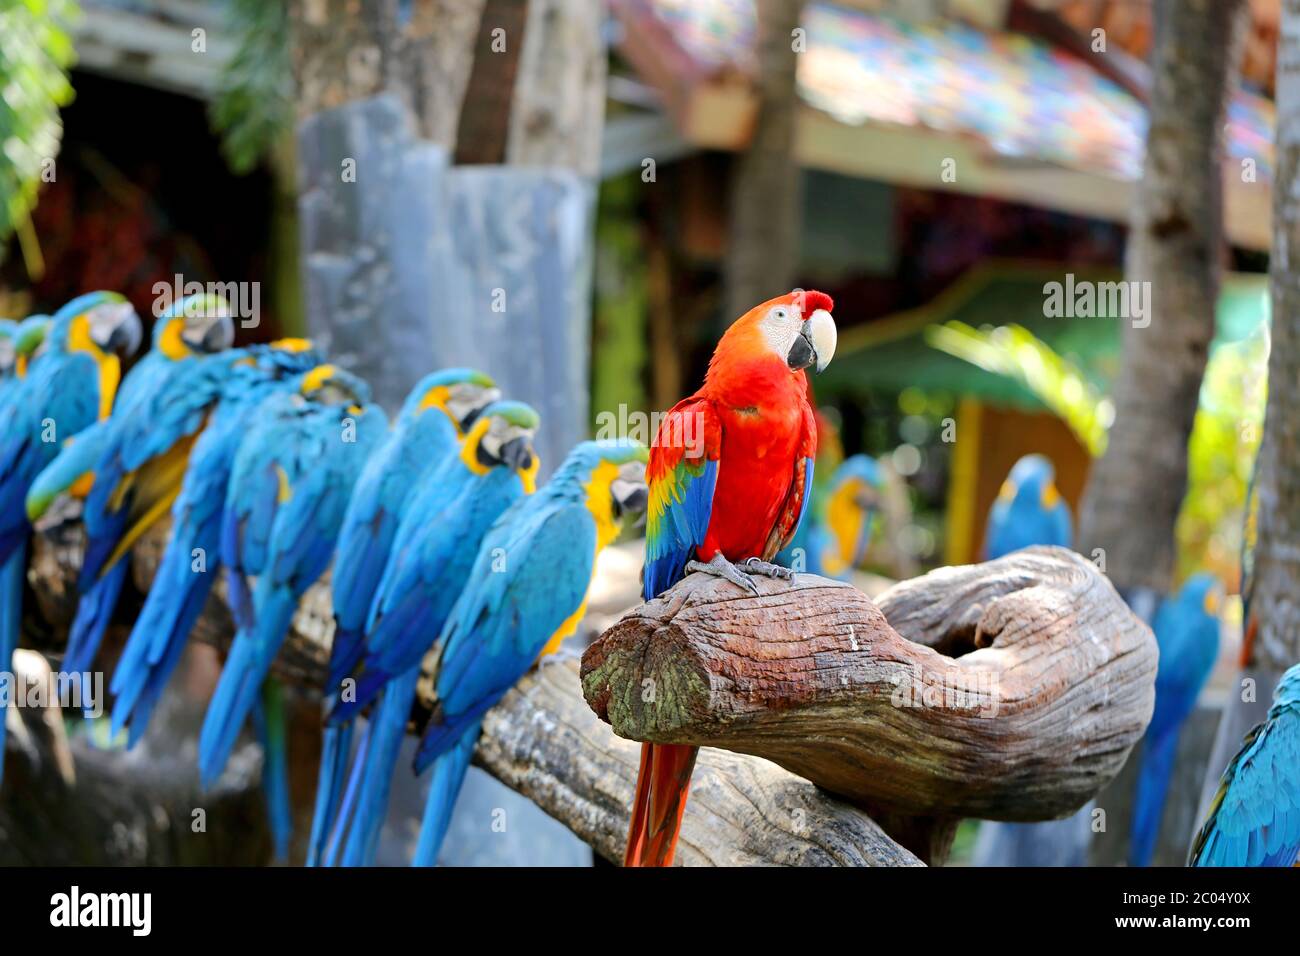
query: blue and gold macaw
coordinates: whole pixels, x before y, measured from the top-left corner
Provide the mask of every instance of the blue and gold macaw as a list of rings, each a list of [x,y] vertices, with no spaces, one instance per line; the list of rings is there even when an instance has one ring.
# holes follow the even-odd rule
[[[985,560],[992,560],[1026,547],[1037,545],[1054,545],[1071,548],[1073,539],[1071,513],[1068,505],[1061,497],[1054,483],[1054,469],[1050,461],[1042,455],[1032,454],[1019,459],[1009,473],[990,512],[984,546]]]
[[[0,670],[8,670],[18,636],[26,546],[31,525],[24,508],[24,500],[35,477],[67,441],[110,413],[121,376],[121,357],[133,354],[142,336],[140,320],[125,298],[113,292],[94,292],[71,300],[50,319],[24,322],[19,329],[15,368],[24,374],[5,388],[0,407]],[[4,729],[0,725],[0,754],[3,750]]]
[[[113,735],[130,723],[128,747],[133,746],[146,729],[150,715],[179,659],[221,566],[220,521],[233,462],[243,436],[256,422],[262,403],[277,392],[299,389],[302,376],[321,363],[321,354],[304,339],[287,339],[230,352],[230,362],[220,385],[220,397],[192,451],[180,491],[172,508],[172,532],[142,609],[115,670],[110,687],[115,696],[111,727]]]
[[[853,569],[863,563],[870,544],[883,492],[883,476],[876,460],[864,454],[856,454],[844,460],[825,484],[815,488],[808,521],[802,522],[790,544],[778,557],[778,563],[792,568],[795,550],[803,547],[805,560],[803,571],[847,581]]]
[[[625,515],[644,509],[649,495],[644,475],[649,452],[638,443],[622,441],[584,442],[575,447],[546,487],[516,503],[496,521],[483,540],[468,579],[435,645],[436,663],[432,676],[434,703],[416,758],[416,773],[433,764],[433,775],[414,861],[415,865],[434,865],[478,736],[483,716],[540,657],[557,649],[563,639],[573,633],[582,619],[598,553],[619,534]]]
[[[1072,513],[1056,488],[1054,470],[1050,461],[1042,455],[1032,454],[1019,459],[1009,473],[989,514],[983,551],[986,560],[996,559],[1023,548],[1038,545],[1073,546]],[[985,822],[981,824],[974,853],[974,864],[980,866],[1083,866],[1086,860],[1086,848],[1091,835],[1091,803],[1068,818],[1039,823]]]
[[[467,429],[500,394],[491,378],[474,369],[452,368],[429,373],[412,389],[384,446],[366,467],[353,493],[340,535],[332,579],[335,625],[327,687],[337,688],[362,659],[366,625],[372,601],[404,515],[418,496],[434,495],[439,483],[434,478],[449,457],[453,457]],[[327,725],[323,734],[321,769],[307,864],[318,863],[338,808],[337,801],[351,741],[352,721]]]
[[[1266,719],[1252,730],[1224,772],[1207,817],[1191,848],[1189,865],[1199,867],[1222,866],[1294,866],[1300,853],[1300,663],[1286,671],[1273,693],[1273,702]]]
[[[388,428],[383,410],[370,402],[370,388],[358,377],[327,363],[304,375],[298,392],[273,394],[259,409],[257,420],[241,442],[233,464],[222,517],[221,554],[227,570],[228,594],[238,629],[199,735],[199,766],[202,785],[209,788],[222,772],[245,720],[257,705],[262,686],[286,634],[299,599],[328,567],[351,492],[368,458],[377,450]],[[273,830],[283,831],[288,821],[273,822]]]
[[[328,730],[335,738],[332,767],[323,762],[311,859],[361,866],[372,863],[387,805],[391,777],[414,700],[420,662],[440,630],[471,569],[479,543],[493,522],[517,499],[534,491],[538,460],[531,445],[540,421],[535,410],[521,402],[497,401],[484,408],[461,443],[459,452],[437,468],[415,495],[395,535],[392,550],[370,603],[364,646],[364,668],[356,679],[347,680],[346,670],[334,685],[334,705]],[[339,807],[343,770],[355,715],[378,698],[355,758],[346,803]]]
[[[71,627],[63,667],[67,673],[89,672],[125,581],[130,550],[135,541],[169,510],[179,491],[191,451],[228,373],[235,326],[226,302],[218,296],[196,295],[184,299],[155,321],[151,351],[126,376],[113,416],[83,442],[74,442],[67,454],[90,484],[82,516],[86,534],[86,547],[78,581],[80,601]],[[39,482],[27,499],[28,513],[38,513],[46,504],[51,482]],[[84,448],[93,444],[95,457],[88,469]],[[57,461],[52,470],[63,471]]]
[[[1152,860],[1162,818],[1181,728],[1191,713],[1217,659],[1220,636],[1219,612],[1222,604],[1222,585],[1213,575],[1202,573],[1189,578],[1177,595],[1162,602],[1154,619],[1153,628],[1160,651],[1154,711],[1144,739],[1130,835],[1129,866],[1148,866]]]
[[[466,429],[480,412],[499,397],[499,391],[490,377],[473,369],[449,368],[425,375],[411,390],[385,443],[367,465],[356,485],[341,529],[331,583],[336,626],[331,651],[330,686],[337,685],[361,660],[365,628],[372,598],[389,557],[390,549],[402,516],[417,487],[457,449]]]

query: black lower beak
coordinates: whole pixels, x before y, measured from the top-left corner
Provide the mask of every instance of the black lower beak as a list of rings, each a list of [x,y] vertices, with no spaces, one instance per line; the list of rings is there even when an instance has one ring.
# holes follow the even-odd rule
[[[107,350],[114,352],[123,358],[133,355],[139,349],[143,336],[142,326],[138,316],[133,312],[114,328],[107,344]]]
[[[793,371],[798,371],[806,368],[814,364],[816,360],[816,353],[811,341],[809,324],[805,322],[802,330],[795,340],[787,356],[788,367]]]
[[[518,471],[524,470],[530,466],[532,459],[532,451],[527,439],[521,437],[511,440],[503,445],[500,453],[501,461],[512,469]]]
[[[200,347],[201,351],[211,354],[223,351],[233,345],[234,335],[233,321],[227,316],[222,316],[212,322],[204,332]]]
[[[646,510],[648,503],[648,488],[644,486],[639,486],[624,498],[615,501],[621,513],[640,513]]]

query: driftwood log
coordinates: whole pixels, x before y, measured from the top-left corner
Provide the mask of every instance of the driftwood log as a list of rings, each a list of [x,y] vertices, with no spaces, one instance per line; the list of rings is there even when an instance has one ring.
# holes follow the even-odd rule
[[[608,860],[621,860],[638,763],[638,745],[617,738],[582,700],[576,658],[561,653],[521,681],[486,718],[475,763],[558,819]],[[714,750],[700,759],[677,858],[681,865],[918,865],[920,860],[885,834],[867,813],[785,770],[757,758]],[[81,526],[65,518],[35,535],[28,578],[43,622],[27,630],[46,633],[44,650],[56,657],[75,606],[75,578],[81,555]],[[327,581],[316,584],[304,597],[275,671],[286,683],[313,694],[322,684],[333,629]],[[142,591],[148,587],[167,537],[166,521],[151,530],[133,551],[133,578]],[[224,650],[232,634],[219,583],[194,636]],[[113,628],[101,661],[111,658],[126,628]]]
[[[634,610],[593,644],[583,657],[582,682],[587,702],[620,736],[635,740],[698,745],[762,757],[869,811],[891,835],[926,859],[942,859],[957,818],[1033,821],[1062,817],[1078,809],[1119,772],[1152,715],[1157,654],[1154,638],[1092,564],[1064,549],[1036,548],[981,565],[942,569],[893,587],[874,602],[852,587],[803,574],[792,584],[762,580],[754,597],[721,580],[694,574],[663,596]]]

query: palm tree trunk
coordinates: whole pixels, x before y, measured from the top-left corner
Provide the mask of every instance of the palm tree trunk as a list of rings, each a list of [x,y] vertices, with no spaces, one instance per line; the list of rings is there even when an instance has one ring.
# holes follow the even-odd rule
[[[1106,454],[1094,470],[1082,504],[1080,538],[1086,556],[1104,552],[1106,571],[1123,593],[1145,588],[1157,595],[1169,591],[1175,560],[1174,526],[1187,485],[1187,447],[1214,325],[1223,251],[1222,224],[1223,130],[1242,29],[1243,0],[1162,0],[1158,5],[1146,155],[1129,234],[1126,279],[1147,284],[1148,315],[1125,320],[1123,364],[1113,392],[1117,415]]]
[[[790,291],[796,273],[801,221],[801,181],[794,153],[795,128],[798,110],[796,83],[797,54],[792,32],[798,27],[804,0],[757,0],[758,34],[756,74],[760,102],[753,139],[746,150],[735,158],[730,195],[729,247],[726,264],[724,321],[730,322],[761,301]]]

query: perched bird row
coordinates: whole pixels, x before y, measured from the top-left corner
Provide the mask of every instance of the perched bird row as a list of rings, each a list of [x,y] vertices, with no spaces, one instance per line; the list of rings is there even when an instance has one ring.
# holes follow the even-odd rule
[[[330,363],[304,339],[236,349],[230,312],[220,299],[191,296],[157,319],[151,348],[122,380],[119,363],[140,345],[140,320],[119,295],[98,292],[75,300],[50,319],[0,327],[0,370],[10,373],[0,393],[3,621],[6,656],[17,639],[25,543],[32,524],[64,494],[82,498],[86,546],[64,671],[89,673],[122,586],[131,549],[170,510],[171,534],[151,588],[112,676],[111,728],[133,746],[142,735],[222,567],[236,633],[199,735],[199,771],[204,787],[215,783],[250,718],[262,740],[269,817],[279,856],[286,856],[291,833],[282,700],[271,671],[301,595],[331,566],[336,630],[328,684],[326,742],[310,855],[313,862],[371,863],[400,742],[408,727],[423,661],[434,693],[416,769],[435,768],[416,862],[433,864],[483,716],[523,673],[577,627],[599,552],[646,503],[645,448],[630,441],[582,442],[539,491],[532,439],[541,421],[529,405],[503,400],[491,379],[478,371],[448,368],[418,382],[392,426],[362,380]],[[352,727],[368,708],[370,718],[353,754]]]

